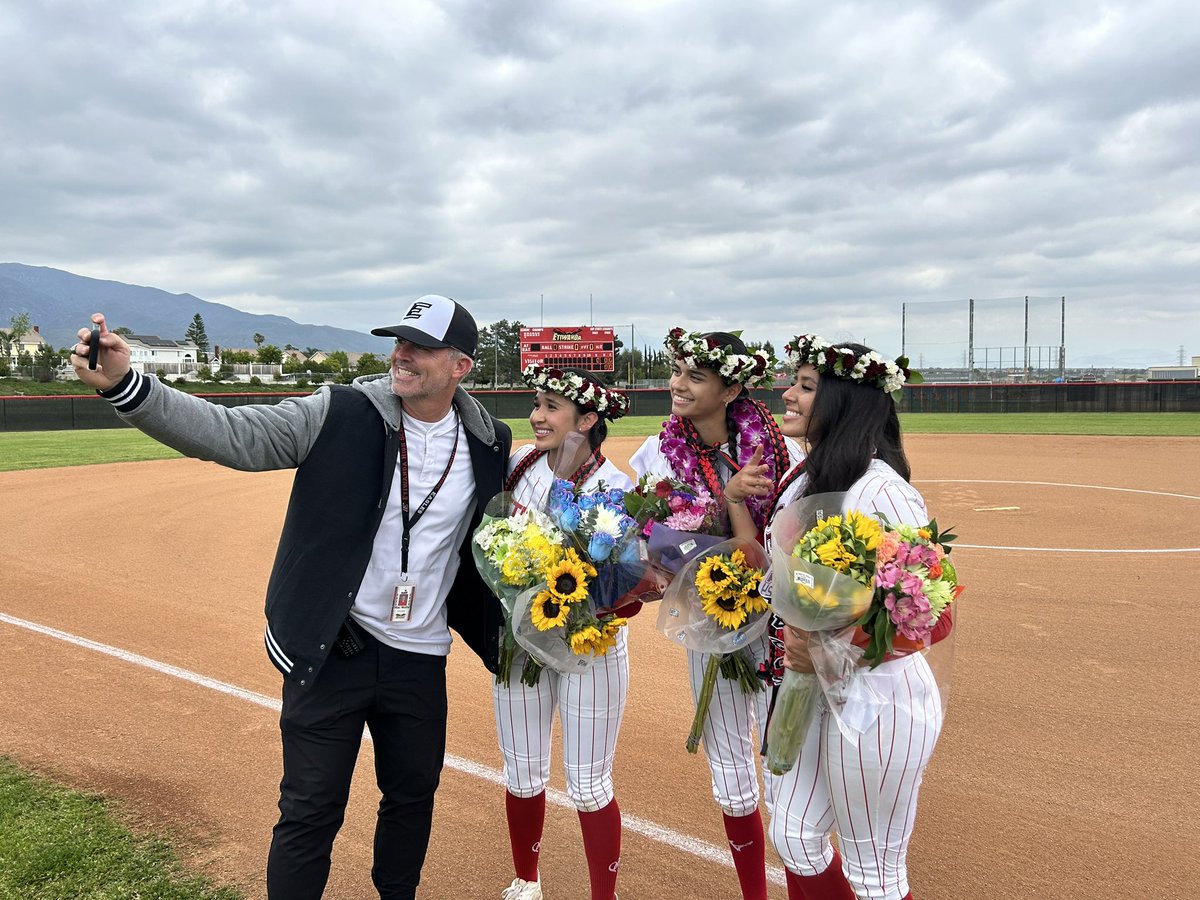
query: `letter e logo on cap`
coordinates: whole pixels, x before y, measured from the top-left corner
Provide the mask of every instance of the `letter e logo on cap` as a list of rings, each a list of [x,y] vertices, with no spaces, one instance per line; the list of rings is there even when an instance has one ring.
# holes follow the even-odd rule
[[[423,310],[432,308],[432,304],[418,301],[414,303],[404,317],[405,320],[412,319],[420,319],[422,315]]]

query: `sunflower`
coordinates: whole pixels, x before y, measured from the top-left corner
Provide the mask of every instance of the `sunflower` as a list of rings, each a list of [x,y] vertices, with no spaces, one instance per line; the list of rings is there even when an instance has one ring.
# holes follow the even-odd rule
[[[874,519],[856,511],[851,511],[846,515],[847,524],[851,526],[855,537],[864,542],[867,551],[875,550],[878,546],[881,535],[881,527],[878,521]]]
[[[748,613],[752,614],[764,612],[768,609],[768,603],[759,592],[760,579],[754,579],[746,590],[742,594],[743,603]]]
[[[735,569],[744,569],[747,564],[745,553],[740,548],[735,550],[734,550],[730,557],[731,566]]]
[[[703,600],[716,599],[736,590],[735,577],[728,561],[723,556],[713,556],[704,561],[697,572],[694,582]]]
[[[748,615],[748,611],[744,603],[744,595],[738,594],[730,596],[708,597],[702,595],[702,611],[720,626],[731,630],[740,627],[745,621]]]
[[[572,651],[577,655],[583,655],[587,653],[595,653],[600,645],[604,645],[604,650],[597,655],[601,655],[608,650],[604,642],[604,637],[601,631],[593,625],[585,625],[570,635],[570,643]]]
[[[561,603],[570,603],[584,599],[587,595],[587,576],[595,576],[596,570],[589,564],[581,560],[572,548],[564,558],[549,567],[546,571],[546,580],[549,591]]]
[[[816,554],[822,565],[844,573],[857,558],[855,554],[847,550],[841,541],[840,536],[835,536],[816,548]]]
[[[616,636],[621,628],[627,625],[627,619],[619,617],[612,617],[601,622],[605,638],[611,638],[615,645]]]
[[[570,606],[562,602],[549,591],[542,591],[535,597],[531,606],[531,621],[539,631],[545,631],[565,625],[570,611]]]

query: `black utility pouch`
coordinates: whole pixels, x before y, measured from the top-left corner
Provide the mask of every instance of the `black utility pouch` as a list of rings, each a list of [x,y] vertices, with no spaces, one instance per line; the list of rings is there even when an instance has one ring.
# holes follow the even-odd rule
[[[334,648],[342,657],[349,658],[355,655],[366,647],[366,638],[361,628],[348,616],[342,625],[334,644]]]

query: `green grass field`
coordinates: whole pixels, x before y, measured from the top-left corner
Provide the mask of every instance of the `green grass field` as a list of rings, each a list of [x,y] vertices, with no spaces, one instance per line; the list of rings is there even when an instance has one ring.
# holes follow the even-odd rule
[[[10,761],[0,757],[0,897],[48,900],[75,900],[79,898],[154,898],[158,900],[240,900],[244,895],[232,889],[213,887],[207,880],[185,874],[174,852],[163,841],[136,836],[115,819],[103,799],[60,788],[24,772]]]
[[[1008,413],[1004,414],[907,414],[902,417],[903,428],[910,434],[1030,434],[1164,436],[1200,436],[1200,413],[1121,413],[1099,414],[1069,413],[1045,414]],[[180,455],[133,429],[95,429],[91,430],[30,432],[0,432],[0,471],[174,458]],[[610,434],[617,436],[645,436],[658,431],[663,417],[642,416],[623,418],[610,426]],[[531,437],[528,422],[524,419],[506,420],[519,440]]]

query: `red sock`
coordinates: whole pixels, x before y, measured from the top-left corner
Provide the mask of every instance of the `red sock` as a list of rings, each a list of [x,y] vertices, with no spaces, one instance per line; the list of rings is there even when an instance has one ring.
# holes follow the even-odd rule
[[[621,847],[621,816],[618,804],[615,799],[596,812],[578,812],[589,871],[591,900],[612,900],[619,870]]]
[[[506,810],[514,868],[517,877],[527,881],[537,881],[539,877],[540,846],[544,825],[546,797],[544,792],[529,798],[520,798],[506,791]]]
[[[755,810],[752,814],[736,817],[724,814],[724,824],[742,894],[743,900],[768,900],[765,864],[765,845],[763,824],[759,810]]]
[[[800,876],[788,870],[786,874],[788,893],[788,900],[855,900],[855,894],[843,872],[840,855],[835,848],[832,862],[826,870],[814,876]]]

